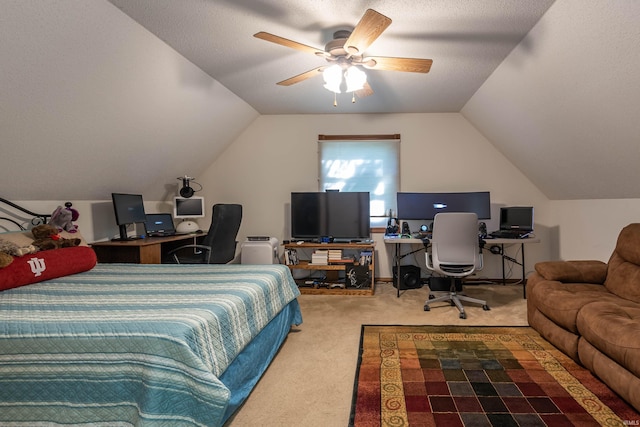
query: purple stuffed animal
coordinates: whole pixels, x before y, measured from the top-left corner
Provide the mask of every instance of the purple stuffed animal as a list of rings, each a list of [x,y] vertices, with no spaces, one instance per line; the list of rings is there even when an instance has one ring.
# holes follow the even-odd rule
[[[78,210],[71,208],[72,204],[70,202],[66,202],[64,208],[59,205],[53,213],[49,222],[49,224],[55,227],[60,231],[66,231],[72,233],[77,232],[77,226],[72,222],[78,219],[79,215]]]

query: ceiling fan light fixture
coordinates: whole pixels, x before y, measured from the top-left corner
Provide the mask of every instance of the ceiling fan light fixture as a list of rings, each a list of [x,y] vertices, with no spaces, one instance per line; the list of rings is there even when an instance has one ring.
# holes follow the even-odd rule
[[[323,73],[323,77],[325,82],[324,86],[326,89],[335,93],[342,93],[340,88],[342,81],[342,68],[339,64],[335,64],[331,66],[324,69]]]
[[[366,73],[355,66],[350,66],[344,74],[347,87],[347,92],[354,92],[363,89],[365,83],[367,79]]]

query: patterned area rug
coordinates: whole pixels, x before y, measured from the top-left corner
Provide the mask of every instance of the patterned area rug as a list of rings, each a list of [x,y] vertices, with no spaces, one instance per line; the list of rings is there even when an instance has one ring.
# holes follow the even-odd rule
[[[402,326],[365,326],[362,330],[359,362],[355,382],[350,425],[358,427],[381,426],[521,426],[613,426],[640,425],[640,415],[593,375],[548,343],[529,327]]]

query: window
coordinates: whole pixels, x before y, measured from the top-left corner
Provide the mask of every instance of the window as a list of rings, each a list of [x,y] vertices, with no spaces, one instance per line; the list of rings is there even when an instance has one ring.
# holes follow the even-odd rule
[[[396,194],[399,190],[400,182],[399,158],[400,154],[400,134],[391,135],[319,135],[319,191],[325,191],[331,189],[342,191],[370,191],[371,213],[371,227],[382,227],[386,226],[390,209],[395,210],[396,204]]]

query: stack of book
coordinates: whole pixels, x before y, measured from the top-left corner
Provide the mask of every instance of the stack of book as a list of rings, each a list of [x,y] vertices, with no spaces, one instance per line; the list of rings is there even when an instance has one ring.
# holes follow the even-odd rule
[[[328,259],[329,251],[327,250],[315,250],[313,254],[312,255],[311,264],[318,265],[327,265],[328,263]]]
[[[328,254],[328,259],[329,263],[339,260],[342,258],[342,250],[340,249],[329,249]]]

